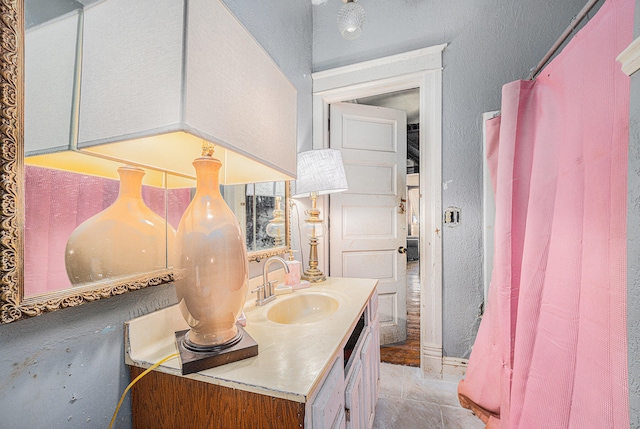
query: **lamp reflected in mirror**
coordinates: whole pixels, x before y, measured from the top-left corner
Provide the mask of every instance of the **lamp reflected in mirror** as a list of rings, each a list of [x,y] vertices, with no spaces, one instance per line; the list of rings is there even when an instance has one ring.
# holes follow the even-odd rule
[[[148,235],[150,228],[156,234],[155,239],[136,237],[126,234],[122,240],[116,240],[114,230],[116,222],[132,227],[132,217],[127,206],[127,214],[113,219],[116,207],[124,208],[117,202],[123,183],[114,179],[26,165],[25,170],[25,208],[24,263],[25,271],[24,294],[26,298],[55,294],[89,285],[94,281],[101,284],[156,273],[160,276],[167,275],[169,267],[166,251],[172,239],[172,233],[190,200],[190,189],[167,189],[144,185],[136,185],[142,199],[133,205],[134,209],[142,204],[147,208],[135,211],[143,212]],[[101,213],[106,215],[108,234],[103,236],[81,225]],[[136,247],[140,256],[119,264],[115,262]],[[100,248],[108,243],[110,248]],[[136,264],[138,260],[146,266]],[[72,250],[74,255],[66,256]]]
[[[246,231],[247,249],[258,251],[286,246],[287,226],[287,220],[285,216],[285,212],[282,208],[282,199],[287,197],[286,182],[267,182],[263,183],[255,183],[246,185]]]
[[[285,230],[286,226],[284,211],[281,207],[282,196],[275,196],[275,207],[272,213],[272,219],[268,223],[265,230],[266,234],[274,239],[274,246],[279,247],[284,245]]]
[[[74,230],[67,242],[65,252],[65,265],[68,277],[73,285],[101,281],[108,278],[116,278],[142,272],[151,272],[172,266],[172,251],[176,233],[174,228],[165,222],[164,218],[149,208],[142,199],[142,179],[145,173],[141,168],[132,166],[119,167],[120,183],[119,193],[115,202],[104,210],[85,221]]]

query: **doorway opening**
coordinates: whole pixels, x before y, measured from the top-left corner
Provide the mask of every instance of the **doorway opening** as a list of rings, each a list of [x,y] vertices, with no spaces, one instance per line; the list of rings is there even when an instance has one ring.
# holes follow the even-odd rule
[[[364,97],[348,101],[357,104],[391,108],[405,111],[407,116],[406,181],[406,225],[407,237],[405,249],[405,253],[407,260],[406,271],[406,315],[407,333],[406,340],[395,343],[381,345],[380,355],[382,362],[416,367],[420,366],[420,231],[420,119],[420,92],[418,87],[405,90]]]
[[[419,242],[420,312],[420,367],[423,373],[441,377],[443,370],[442,335],[442,160],[442,52],[447,45],[439,45],[328,70],[313,73],[313,149],[330,148],[329,125],[330,104],[417,88],[419,92],[420,185]],[[329,242],[318,251],[329,261],[329,248],[333,245]],[[322,204],[330,204],[328,197]]]

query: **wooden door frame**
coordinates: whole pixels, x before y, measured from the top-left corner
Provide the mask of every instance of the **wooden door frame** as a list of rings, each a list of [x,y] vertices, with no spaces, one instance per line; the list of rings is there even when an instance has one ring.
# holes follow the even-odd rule
[[[420,294],[421,304],[420,319],[421,341],[421,370],[426,374],[442,376],[443,370],[442,335],[442,143],[442,52],[447,45],[445,44],[319,72],[312,73],[313,89],[313,149],[329,148],[329,105],[358,98],[416,88],[420,90],[420,163],[421,167],[420,182],[421,195],[420,220]],[[318,249],[327,261],[329,252],[325,245]],[[319,202],[326,206],[326,201]]]

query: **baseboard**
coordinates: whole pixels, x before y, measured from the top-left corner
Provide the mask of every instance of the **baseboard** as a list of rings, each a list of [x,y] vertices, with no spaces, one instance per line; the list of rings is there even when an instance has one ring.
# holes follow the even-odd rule
[[[443,363],[442,354],[442,348],[436,345],[424,344],[422,346],[422,360],[421,365],[424,376],[434,378],[441,378],[442,376]]]
[[[423,371],[423,375],[427,377],[455,380],[462,380],[466,374],[468,360],[460,358],[442,356],[442,348],[435,345],[423,344],[422,349],[422,359],[421,366]]]
[[[442,369],[443,379],[450,379],[459,380],[465,377],[468,361],[467,359],[456,358],[452,357],[442,357]]]

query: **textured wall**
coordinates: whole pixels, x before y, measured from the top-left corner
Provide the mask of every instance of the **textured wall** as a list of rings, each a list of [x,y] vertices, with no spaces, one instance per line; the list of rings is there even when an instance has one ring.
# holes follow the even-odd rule
[[[175,293],[172,286],[167,285],[148,289],[21,321],[0,327],[0,413],[2,417],[1,427],[26,428],[107,428],[121,394],[129,382],[129,376],[124,361],[123,325],[125,321],[175,303]],[[117,428],[130,428],[130,403],[127,399],[120,410]]]
[[[461,225],[455,228],[443,228],[443,343],[445,356],[465,358],[469,356],[479,321],[480,308],[483,300],[482,269],[482,181],[481,116],[482,112],[500,109],[501,86],[513,80],[525,78],[585,3],[585,0],[543,0],[532,2],[505,0],[462,0],[453,2],[448,0],[413,0],[385,1],[359,0],[368,15],[362,36],[354,41],[343,41],[337,29],[336,16],[342,2],[338,0],[329,0],[326,4],[313,7],[313,71],[318,71],[448,42],[443,57],[443,208],[454,206],[462,208]]]
[[[56,312],[6,325],[0,326],[0,411],[2,427],[29,428],[33,427],[106,428],[122,392],[129,381],[128,371],[124,363],[123,340],[123,322],[175,303],[175,293],[172,285],[164,285]],[[310,141],[311,129],[311,3],[304,1],[272,0],[265,2],[249,2],[245,0],[227,0],[227,4],[270,55],[298,90],[298,142]],[[131,428],[130,402],[126,400],[120,412],[116,428]],[[250,263],[250,276],[261,274],[260,265]]]
[[[640,73],[636,72],[631,78],[630,130],[629,143],[627,233],[627,279],[628,355],[630,414],[630,428],[635,429],[640,428],[640,362],[638,358],[640,354],[640,263],[640,210]],[[640,37],[640,1],[636,1],[636,13],[634,37]]]

